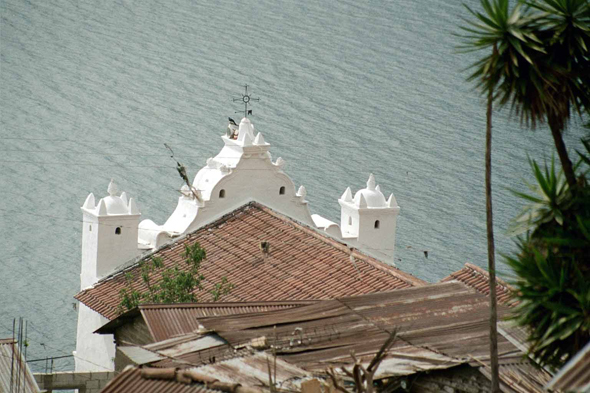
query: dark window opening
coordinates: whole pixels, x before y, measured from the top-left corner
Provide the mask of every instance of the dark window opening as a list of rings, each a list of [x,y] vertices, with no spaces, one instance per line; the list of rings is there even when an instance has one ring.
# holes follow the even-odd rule
[[[380,225],[380,221],[378,220],[376,220],[374,224],[374,227],[375,229],[379,229]]]
[[[219,194],[219,198],[225,198],[225,190],[223,189],[221,190],[220,190]]]
[[[92,225],[89,225],[89,231],[92,231]]]
[[[348,225],[352,225],[352,217],[349,217],[348,220]]]
[[[285,187],[283,186],[281,186],[279,192],[280,195],[284,195],[285,193]]]
[[[115,229],[115,233],[116,235],[120,235],[121,233],[121,227],[118,227]]]

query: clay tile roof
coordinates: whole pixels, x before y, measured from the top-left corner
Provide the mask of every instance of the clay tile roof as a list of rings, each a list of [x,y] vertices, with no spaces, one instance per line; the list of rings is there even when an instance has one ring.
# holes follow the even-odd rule
[[[185,265],[182,255],[185,246],[197,242],[207,251],[207,257],[202,263],[200,273],[205,277],[202,290],[196,293],[200,301],[212,301],[210,290],[224,277],[235,286],[231,293],[222,298],[221,302],[311,300],[326,299],[380,292],[425,285],[426,282],[353,249],[354,262],[350,259],[351,252],[347,246],[332,238],[257,203],[252,202],[211,223],[161,248],[146,258],[157,256],[163,259],[165,267],[172,267],[176,264],[183,269]],[[133,288],[142,291],[147,289],[140,276],[138,263],[102,280],[92,288],[81,291],[75,298],[111,320],[118,315],[119,291],[126,286],[126,273],[131,273]],[[259,248],[262,241],[270,243],[270,254],[265,257]],[[159,273],[154,273],[153,280],[160,279]]]
[[[489,281],[489,276],[488,272],[481,268],[470,263],[466,263],[464,268],[451,274],[439,281],[442,282],[447,282],[453,280],[458,280],[473,288],[479,292],[487,296],[490,292]],[[515,304],[514,300],[511,299],[512,287],[500,278],[496,277],[497,282],[496,289],[497,299],[499,303],[511,306]]]

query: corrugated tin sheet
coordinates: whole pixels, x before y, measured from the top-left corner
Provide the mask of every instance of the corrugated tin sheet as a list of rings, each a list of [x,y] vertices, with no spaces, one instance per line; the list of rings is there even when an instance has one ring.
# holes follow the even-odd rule
[[[334,239],[253,202],[157,251],[154,256],[162,257],[166,267],[179,266],[188,268],[182,256],[185,246],[197,242],[207,251],[207,259],[202,263],[201,272],[206,279],[203,283],[203,290],[195,292],[201,301],[210,301],[212,287],[224,277],[235,286],[231,293],[224,297],[222,301],[313,300],[380,292],[423,285],[425,282],[357,251],[353,251],[355,263],[351,262],[349,248]],[[123,271],[101,281],[93,288],[82,291],[75,298],[109,319],[116,317],[120,290],[127,286],[125,275]],[[141,278],[137,264],[124,271],[134,275],[133,288],[142,291],[147,289]],[[270,254],[265,257],[260,250],[261,241],[270,242]],[[160,276],[155,274],[153,281],[160,280]]]
[[[521,363],[513,364],[500,365],[499,373],[501,388],[504,392],[517,393],[544,392],[544,387],[550,379],[551,375],[545,371],[537,367],[527,363],[519,362]],[[489,367],[483,367],[479,370],[489,379],[491,379],[491,371]]]
[[[366,366],[394,329],[399,329],[398,337],[387,359],[379,369],[376,378],[414,374],[428,370],[443,369],[466,363],[485,369],[489,361],[489,323],[488,298],[457,280],[423,287],[324,301],[301,307],[260,313],[204,318],[200,318],[200,323],[226,340],[232,346],[217,346],[193,353],[184,353],[179,359],[186,361],[197,361],[197,353],[203,359],[216,357],[236,349],[247,348],[253,341],[265,336],[267,343],[275,348],[279,358],[310,372],[324,372],[329,367],[351,366],[352,360],[350,354],[352,350]],[[505,391],[509,392],[516,391],[509,386],[525,386],[533,391],[541,392],[545,374],[522,360],[523,352],[502,335],[498,341],[500,360],[507,380]],[[152,364],[159,367],[171,367],[174,363],[173,358]],[[507,315],[508,308],[499,306],[499,316]],[[528,376],[520,381],[520,374]]]
[[[194,371],[198,374],[229,384],[238,384],[244,387],[255,388],[261,388],[269,382],[268,369],[268,363],[269,359],[265,353],[256,353],[200,367],[184,367],[182,371]],[[162,392],[179,393],[189,392],[194,393],[217,393],[219,390],[209,389],[202,383],[182,383],[176,380],[148,379],[142,377],[140,368],[132,368],[124,371],[116,377],[111,382],[101,393],[158,393]],[[280,359],[271,360],[273,371],[276,363],[276,382],[283,389],[290,389],[294,391],[300,391],[300,381],[311,376],[311,374]]]
[[[11,392],[11,380],[12,382],[12,391],[16,393],[35,393],[39,392],[38,386],[28,366],[20,354],[13,339],[0,339],[0,392]]]
[[[458,280],[473,288],[484,295],[488,296],[490,292],[489,280],[489,276],[488,272],[481,268],[470,263],[466,263],[464,268],[445,277],[439,282],[447,282],[453,280]],[[514,304],[514,302],[511,298],[512,287],[504,281],[498,277],[496,277],[496,296],[498,300],[498,303],[510,306]]]
[[[174,381],[167,380],[147,379],[142,378],[140,369],[134,368],[125,371],[116,376],[100,393],[219,393],[219,391],[207,389],[204,385],[199,383],[185,384]]]
[[[581,392],[590,392],[590,342],[560,370],[550,382],[547,387],[549,389],[560,389],[564,391]]]
[[[312,301],[292,301],[290,302],[237,303],[209,303],[187,304],[163,305],[140,305],[140,311],[155,341],[161,341],[173,337],[180,336],[195,331],[199,325],[198,319],[205,317],[229,315],[262,312],[274,310],[285,309],[313,303]]]

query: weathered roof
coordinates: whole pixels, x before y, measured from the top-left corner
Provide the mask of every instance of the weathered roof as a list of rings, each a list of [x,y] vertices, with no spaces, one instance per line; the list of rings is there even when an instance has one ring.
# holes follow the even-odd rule
[[[490,291],[489,280],[489,276],[488,272],[481,268],[470,263],[466,263],[463,269],[452,273],[448,276],[439,281],[442,282],[447,282],[453,280],[458,280],[475,289],[479,292],[487,296],[488,296]],[[496,276],[496,291],[498,302],[499,303],[511,306],[514,302],[511,298],[511,294],[513,290],[511,286],[500,278]]]
[[[38,386],[28,366],[19,351],[14,340],[11,338],[7,339],[0,339],[0,392],[8,392],[15,391],[26,393],[35,393],[39,392]]]
[[[162,258],[166,267],[177,265],[182,269],[188,269],[182,258],[185,246],[197,242],[207,251],[207,257],[202,263],[200,272],[205,278],[202,291],[198,292],[199,300],[208,301],[212,299],[210,292],[214,285],[224,277],[236,287],[222,301],[242,301],[297,300],[328,299],[426,285],[424,281],[383,263],[356,250],[351,250],[345,245],[332,238],[258,204],[251,202],[214,222],[163,247],[150,256],[157,256]],[[136,263],[131,267],[102,280],[92,288],[81,291],[76,298],[92,309],[110,319],[118,315],[119,291],[126,286],[125,272],[133,274],[132,287],[141,291],[146,289],[139,273],[139,265]],[[263,240],[270,244],[270,252],[266,256],[261,252],[260,245]],[[154,272],[154,279],[158,280],[162,276]]]
[[[232,302],[222,303],[218,302],[210,303],[153,304],[142,304],[136,309],[127,312],[119,316],[100,328],[95,332],[101,334],[113,334],[118,327],[139,316],[143,318],[154,341],[162,341],[174,337],[190,333],[197,329],[199,325],[198,319],[206,317],[250,313],[283,309],[315,303],[312,301],[294,301],[274,302],[252,302],[246,303]]]
[[[586,392],[590,391],[590,341],[585,347],[568,362],[554,377],[547,386],[547,389],[557,390],[558,389],[570,392]]]
[[[276,349],[279,358],[309,372],[322,374],[329,367],[351,366],[351,350],[366,366],[377,352],[393,330],[398,329],[398,338],[376,372],[375,379],[415,374],[430,370],[445,369],[465,364],[482,369],[482,374],[489,366],[489,313],[487,297],[458,281],[453,281],[414,288],[322,301],[315,304],[288,309],[248,314],[202,318],[200,331],[185,337],[145,347],[156,353],[165,354],[167,358],[151,363],[155,367],[196,366],[205,364],[214,359],[226,359],[237,356],[255,348],[262,350],[271,346]],[[548,380],[548,374],[529,365],[521,350],[500,334],[498,341],[504,391],[543,391],[543,386]],[[216,335],[224,341],[214,340],[209,347],[202,340]],[[500,318],[509,311],[505,306],[499,306]]]
[[[117,376],[101,393],[125,392],[127,393],[186,392],[210,393],[223,391],[229,393],[262,393],[264,384],[268,384],[268,366],[267,355],[260,352],[232,358],[226,361],[220,361],[200,367],[166,368],[133,368],[127,369]],[[311,374],[280,359],[272,361],[273,379],[284,389],[299,391],[300,385],[296,382],[311,376]]]
[[[126,370],[115,377],[100,393],[149,393],[153,392],[180,393],[219,393],[218,390],[209,389],[202,383],[183,383],[179,382],[174,379],[151,379],[143,378],[141,374],[141,369],[136,368]]]

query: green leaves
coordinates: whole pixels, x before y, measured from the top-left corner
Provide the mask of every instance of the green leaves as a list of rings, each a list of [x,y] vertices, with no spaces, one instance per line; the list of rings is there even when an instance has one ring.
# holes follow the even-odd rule
[[[537,163],[529,158],[529,163],[534,174],[537,184],[525,183],[533,194],[528,194],[522,193],[512,190],[513,194],[531,203],[526,206],[521,214],[514,219],[510,228],[508,234],[512,236],[521,234],[533,228],[545,223],[555,220],[559,225],[563,225],[563,215],[562,210],[567,208],[571,202],[568,198],[569,194],[567,184],[563,176],[562,172],[557,173],[554,157],[551,161],[550,166],[544,165],[544,170],[541,169]]]
[[[542,364],[557,368],[561,366],[590,340],[590,186],[588,182],[588,171],[582,159],[575,167],[578,173],[578,183],[572,190],[563,179],[562,173],[556,170],[554,160],[542,168],[533,159],[529,161],[538,184],[528,186],[534,195],[516,193],[528,202],[532,202],[516,220],[516,227],[527,235],[517,241],[519,252],[506,258],[506,262],[513,270],[516,277],[513,283],[515,287],[514,296],[519,305],[514,309],[513,318],[521,325],[529,328],[530,354]],[[590,155],[590,144],[583,143]],[[578,152],[583,159],[587,154]]]
[[[206,257],[206,251],[197,243],[185,246],[183,255],[184,261],[188,266],[188,270],[179,268],[179,264],[166,269],[162,258],[154,257],[147,261],[140,262],[138,269],[138,276],[134,275],[133,270],[125,273],[126,288],[121,289],[119,294],[120,298],[119,313],[135,308],[142,303],[164,303],[168,304],[175,303],[195,302],[199,301],[194,291],[202,289],[202,283],[205,278],[200,272],[201,264]],[[221,282],[216,284],[210,292],[214,301],[218,301],[221,297],[230,293],[234,286],[228,282],[227,278],[223,277]],[[138,285],[140,277],[143,286]],[[153,283],[154,275],[158,276]]]

